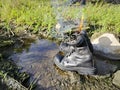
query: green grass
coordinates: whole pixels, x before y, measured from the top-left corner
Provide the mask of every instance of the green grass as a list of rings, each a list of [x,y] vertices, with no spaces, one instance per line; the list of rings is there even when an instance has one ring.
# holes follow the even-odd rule
[[[102,3],[100,4],[101,3],[93,5],[92,4],[88,4],[84,11],[86,16],[86,21],[87,19],[88,24],[92,25],[94,27],[93,29],[98,32],[112,32],[116,34],[120,34],[120,5],[105,4],[103,5]]]
[[[51,29],[52,25],[54,25],[56,20],[55,21],[55,16],[52,9],[50,4],[50,0],[0,0],[0,19],[2,23],[4,22],[3,26],[7,28],[7,30],[11,30],[10,31],[14,29],[16,25],[17,27],[22,26],[26,26],[33,29],[35,31],[40,30],[38,29],[42,30],[43,28],[49,30]]]
[[[31,31],[34,33],[38,32],[42,30],[46,30],[47,32],[48,33],[55,24],[56,22],[55,16],[56,16],[54,9],[54,8],[51,7],[51,0],[0,0],[0,26],[1,30],[3,30],[14,35],[13,31],[14,32],[18,32],[21,30],[26,30]],[[100,4],[91,5],[93,4],[88,4],[85,8],[83,12],[84,12],[85,18],[88,24],[94,28],[89,28],[93,31],[92,32],[96,31],[103,32],[113,32],[119,34],[120,32],[120,5],[113,5],[103,4],[105,5],[98,3]],[[71,6],[71,7],[65,8],[64,12],[60,15],[63,15],[64,18],[68,20],[69,19],[71,20],[80,18],[81,16],[82,9],[76,7],[76,8]]]

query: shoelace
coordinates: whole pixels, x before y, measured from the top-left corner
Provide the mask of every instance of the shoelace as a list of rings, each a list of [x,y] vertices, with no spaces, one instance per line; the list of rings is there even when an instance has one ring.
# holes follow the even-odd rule
[[[76,50],[73,50],[69,52],[66,56],[67,57],[68,57]]]

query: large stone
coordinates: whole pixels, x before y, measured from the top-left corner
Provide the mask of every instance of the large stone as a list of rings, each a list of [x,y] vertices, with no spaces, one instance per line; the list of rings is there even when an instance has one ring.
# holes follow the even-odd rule
[[[5,88],[8,88],[10,90],[29,90],[20,83],[14,79],[7,75],[6,76],[3,74],[5,76],[0,75],[0,78],[2,78],[1,81],[4,85],[5,83],[5,87],[6,86],[3,90],[7,90]],[[0,87],[2,87],[1,85]],[[3,89],[0,89],[1,90]]]
[[[120,43],[119,42],[114,35],[109,33],[106,33],[104,34],[93,40],[92,39],[92,43],[94,48],[94,53],[101,56],[114,60],[120,60]]]
[[[118,71],[114,74],[114,77],[112,83],[120,88],[120,70]]]

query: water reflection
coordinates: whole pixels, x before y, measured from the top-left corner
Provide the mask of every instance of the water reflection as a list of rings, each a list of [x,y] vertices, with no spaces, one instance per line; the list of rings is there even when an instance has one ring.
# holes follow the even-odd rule
[[[114,64],[108,60],[104,59],[99,57],[99,58],[94,56],[94,58],[95,64],[94,62],[96,69],[96,74],[98,75],[102,75],[111,74],[115,72],[118,68],[117,64],[114,63]],[[114,62],[114,61],[113,60],[113,62]],[[119,65],[120,65],[120,64],[119,63]]]
[[[24,67],[27,66],[31,67],[32,64],[37,63],[41,63],[43,59],[44,60],[48,60],[49,58],[49,54],[48,56],[49,51],[53,50],[53,51],[57,49],[57,45],[55,43],[51,43],[51,42],[47,40],[42,39],[40,40],[36,40],[35,42],[31,43],[32,44],[28,47],[30,48],[24,49],[20,48],[24,51],[20,52],[16,52],[12,55],[11,56],[10,58],[13,60],[19,65]]]

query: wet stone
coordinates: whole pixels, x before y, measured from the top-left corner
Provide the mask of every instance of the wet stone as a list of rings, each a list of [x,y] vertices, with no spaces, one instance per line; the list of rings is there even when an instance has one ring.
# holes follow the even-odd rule
[[[80,76],[74,72],[70,72],[69,70],[68,74],[69,74],[70,81],[72,84],[80,81]]]
[[[92,43],[94,48],[94,53],[97,55],[105,57],[109,59],[116,60],[120,60],[120,44],[116,37],[112,34],[108,33],[106,33],[104,34],[93,40],[92,39]]]
[[[113,83],[115,85],[119,87],[120,89],[120,70],[118,71],[114,74]]]
[[[5,76],[7,77],[5,77],[1,80],[3,84],[4,83],[6,86],[7,87],[8,87],[9,90],[29,90],[20,83],[14,79],[7,75]],[[3,89],[4,90],[6,88]],[[7,90],[8,89],[6,89],[6,90]]]

